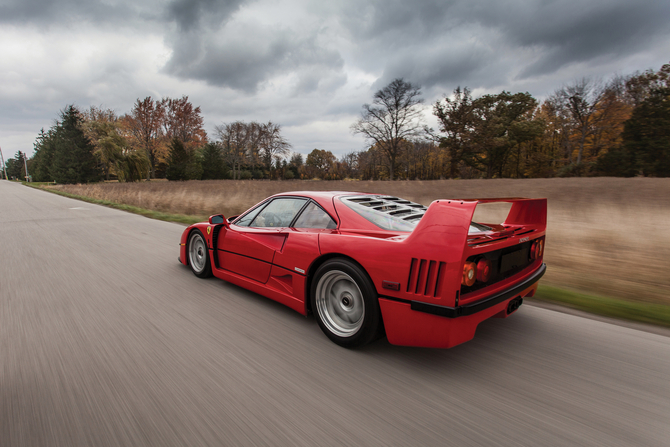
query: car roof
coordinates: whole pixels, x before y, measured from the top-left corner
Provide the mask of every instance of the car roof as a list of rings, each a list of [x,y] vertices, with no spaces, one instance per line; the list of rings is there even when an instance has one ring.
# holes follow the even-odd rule
[[[339,229],[365,229],[379,231],[386,231],[371,221],[369,212],[382,215],[403,215],[398,217],[402,220],[413,220],[420,219],[426,211],[426,206],[393,196],[375,193],[368,193],[348,191],[293,191],[274,195],[270,198],[296,196],[310,198],[314,200],[333,216],[337,216],[340,222]],[[348,197],[349,202],[356,203],[358,207],[364,206],[368,208],[366,212],[367,218],[358,211],[354,211],[350,205],[342,207],[336,206],[335,198]]]
[[[274,195],[273,197],[286,196],[300,196],[309,197],[315,199],[324,199],[328,200],[338,196],[347,195],[375,195],[375,194],[359,192],[347,191],[293,191],[289,192],[285,192]]]

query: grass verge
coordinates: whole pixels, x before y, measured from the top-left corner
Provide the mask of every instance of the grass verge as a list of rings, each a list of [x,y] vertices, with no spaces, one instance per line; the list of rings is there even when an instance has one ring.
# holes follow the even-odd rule
[[[532,299],[551,302],[594,314],[625,320],[639,322],[661,326],[670,327],[670,306],[659,304],[652,304],[628,301],[604,296],[591,295],[562,288],[541,284],[536,294]],[[207,220],[208,216],[199,216],[165,213],[104,200],[94,199],[87,197],[55,190],[43,187],[51,183],[31,183],[21,182],[25,185],[67,197],[130,212],[151,218],[159,220],[189,224]]]
[[[197,222],[206,221],[209,216],[198,216],[166,213],[118,203],[104,200],[93,199],[88,197],[59,191],[43,187],[51,183],[33,183],[22,182],[24,185],[66,197],[125,211],[141,215],[150,218],[165,221],[181,223],[189,225]]]
[[[536,294],[532,299],[560,304],[576,309],[594,314],[625,320],[670,327],[670,306],[659,304],[653,304],[629,301],[603,296],[591,295],[552,286],[540,284]]]

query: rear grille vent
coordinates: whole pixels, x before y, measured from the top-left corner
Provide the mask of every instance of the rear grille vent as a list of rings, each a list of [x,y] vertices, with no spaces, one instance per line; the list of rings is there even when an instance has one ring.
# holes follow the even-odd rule
[[[409,271],[409,275],[407,283],[407,292],[420,295],[435,297],[439,297],[441,289],[446,263],[431,260],[412,258]]]

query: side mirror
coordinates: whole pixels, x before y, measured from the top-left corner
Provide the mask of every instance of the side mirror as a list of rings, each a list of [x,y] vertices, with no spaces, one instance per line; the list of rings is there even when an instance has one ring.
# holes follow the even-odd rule
[[[217,214],[219,215],[214,215],[209,217],[209,222],[211,225],[226,224],[227,227],[227,222],[224,217],[223,214]]]

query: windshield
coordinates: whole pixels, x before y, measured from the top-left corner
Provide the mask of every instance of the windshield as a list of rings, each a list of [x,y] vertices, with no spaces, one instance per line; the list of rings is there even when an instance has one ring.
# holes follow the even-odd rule
[[[423,205],[393,196],[352,196],[342,197],[341,201],[354,211],[368,220],[377,226],[385,230],[409,232],[413,231],[417,224],[426,212],[427,208]],[[491,230],[491,228],[475,222],[470,223],[469,233],[474,233]]]

